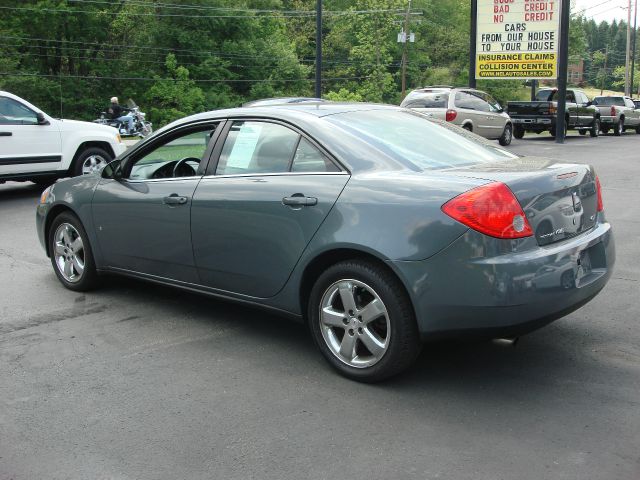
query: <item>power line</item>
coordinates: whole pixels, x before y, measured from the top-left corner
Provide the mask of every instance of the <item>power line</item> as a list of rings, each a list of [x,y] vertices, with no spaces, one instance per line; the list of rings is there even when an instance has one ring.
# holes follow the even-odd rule
[[[271,13],[276,12],[284,14],[315,13],[311,10],[287,10],[265,9],[254,9],[231,7],[219,7],[203,5],[166,3],[162,2],[147,2],[140,0],[128,0],[127,5],[174,9],[191,10],[216,11],[235,11],[257,13]],[[105,0],[68,0],[69,2],[76,3],[105,4],[113,6],[113,2]]]
[[[161,2],[148,2],[141,0],[130,0],[125,4],[137,6],[183,10],[223,11],[239,12],[258,13],[276,13],[297,16],[301,15],[315,16],[315,10],[290,10],[268,9],[239,8],[237,7],[219,7],[203,5],[185,4],[180,4]],[[402,9],[363,9],[359,10],[341,10],[343,11],[331,10],[325,11],[325,13],[336,15],[366,14],[377,13],[395,13],[402,12]],[[74,3],[103,4],[113,6],[113,2],[108,0],[67,0]]]
[[[57,13],[69,13],[74,14],[81,13],[94,14],[99,13],[103,14],[118,15],[152,17],[190,18],[213,19],[262,19],[285,18],[303,18],[307,17],[311,18],[315,18],[315,13],[304,13],[293,15],[272,14],[268,15],[230,15],[176,14],[149,12],[150,13],[136,12],[126,12],[122,11],[116,12],[110,12],[90,10],[60,9],[41,7],[36,8],[32,7],[12,7],[0,6],[0,9],[16,11],[46,12]],[[396,12],[398,10],[371,10],[333,11],[327,15],[337,17],[337,16],[354,15]]]
[[[173,78],[129,77],[102,76],[74,75],[41,74],[18,72],[12,73],[10,72],[0,72],[0,76],[35,77],[65,79],[69,78],[76,79],[99,80],[147,81],[162,81],[177,82],[192,81],[196,83],[226,83],[230,82],[243,83],[251,82],[260,83],[276,83],[281,82],[285,83],[302,82],[314,82],[314,79],[301,78],[297,79],[192,79],[182,80]],[[341,77],[324,78],[323,81],[361,80],[374,77],[371,75],[365,76]]]
[[[137,63],[162,65],[166,65],[166,60],[161,59],[155,60],[150,60],[135,58],[128,58],[124,57],[118,58],[104,58],[93,56],[81,56],[66,54],[44,54],[27,52],[19,54],[20,56],[33,57],[82,60],[89,60],[93,62],[117,62],[128,63],[133,62]],[[367,63],[355,61],[335,61],[322,59],[324,63],[328,63],[334,65],[340,65],[358,67],[400,67],[402,63]],[[216,67],[223,68],[261,68],[269,65],[274,66],[281,65],[275,61],[270,63],[250,64],[239,64],[233,63],[222,65],[216,65]],[[178,62],[179,66],[194,67],[202,67],[203,63],[183,62]],[[429,64],[416,64],[417,67],[429,67]],[[300,62],[312,62],[312,60],[297,60]],[[229,60],[219,59],[228,63]],[[263,58],[257,56],[254,58]],[[304,64],[300,66],[308,66]]]
[[[217,57],[235,59],[256,59],[281,61],[283,57],[265,57],[264,55],[240,54],[210,50],[196,50],[165,47],[154,47],[104,43],[106,42],[90,42],[52,39],[44,38],[0,35],[1,39],[22,40],[30,42],[50,42],[56,44],[63,44],[59,47],[77,51],[83,51],[95,53],[91,46],[110,47],[109,49],[101,49],[101,53],[120,53],[120,50],[152,50],[140,52],[126,52],[132,55],[156,55],[165,53],[178,53],[188,55],[205,55],[209,57]],[[366,65],[373,66],[394,64],[362,63],[356,60],[340,59],[328,60],[324,63],[351,65]],[[55,48],[48,45],[9,43],[4,42],[1,47],[14,47],[31,49],[48,48]],[[295,58],[299,62],[313,63],[315,59],[311,57]],[[115,61],[120,59],[109,59],[96,57],[95,54],[89,58],[97,60]],[[22,55],[43,56],[56,56],[51,54],[34,54],[29,52]],[[166,63],[164,59],[157,63]],[[189,63],[189,65],[201,65],[194,63]],[[180,62],[181,65],[187,65],[187,63]]]

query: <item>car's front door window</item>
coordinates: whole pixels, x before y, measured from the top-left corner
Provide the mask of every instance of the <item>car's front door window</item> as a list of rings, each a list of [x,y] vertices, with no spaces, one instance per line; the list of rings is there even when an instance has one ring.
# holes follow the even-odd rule
[[[131,180],[141,180],[175,178],[195,176],[208,145],[215,130],[215,126],[210,125],[196,130],[191,129],[183,134],[171,137],[171,139],[150,151],[143,154],[133,159],[127,177]]]
[[[36,113],[27,107],[12,99],[7,97],[0,97],[0,124],[9,125],[36,125],[38,122]]]

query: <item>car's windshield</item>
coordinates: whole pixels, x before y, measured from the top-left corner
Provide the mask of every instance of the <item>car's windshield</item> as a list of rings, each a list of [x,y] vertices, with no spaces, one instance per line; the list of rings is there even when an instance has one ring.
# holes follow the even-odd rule
[[[624,99],[621,97],[607,97],[603,96],[601,97],[595,97],[593,101],[594,104],[600,106],[625,106]]]
[[[475,139],[475,136],[459,128],[448,124],[440,125],[429,120],[423,115],[407,111],[374,110],[343,113],[326,117],[328,121],[361,138],[391,157],[404,162],[409,162],[421,169],[439,169],[518,158],[517,156],[503,149]]]

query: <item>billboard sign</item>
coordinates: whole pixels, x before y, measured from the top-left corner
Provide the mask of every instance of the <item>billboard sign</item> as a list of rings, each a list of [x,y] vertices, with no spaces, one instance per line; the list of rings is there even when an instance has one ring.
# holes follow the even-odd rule
[[[559,37],[560,11],[560,0],[477,0],[476,79],[556,79]]]

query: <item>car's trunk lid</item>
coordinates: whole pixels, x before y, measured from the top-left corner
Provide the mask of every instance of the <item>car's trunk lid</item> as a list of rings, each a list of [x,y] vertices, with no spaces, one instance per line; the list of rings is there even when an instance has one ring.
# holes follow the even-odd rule
[[[590,229],[595,225],[597,214],[597,194],[595,174],[589,165],[556,163],[552,160],[536,157],[522,157],[489,164],[481,164],[448,170],[456,175],[502,182],[512,190],[526,215],[539,245],[546,245],[576,236]]]

